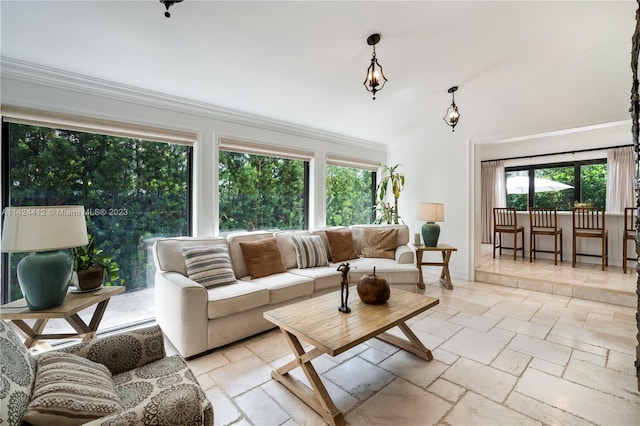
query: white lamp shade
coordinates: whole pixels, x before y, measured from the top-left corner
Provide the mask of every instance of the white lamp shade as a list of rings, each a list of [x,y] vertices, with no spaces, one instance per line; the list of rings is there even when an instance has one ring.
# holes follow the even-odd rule
[[[4,211],[4,224],[1,245],[1,252],[31,252],[50,251],[81,246],[88,244],[85,214],[83,206],[36,206],[32,207],[7,207]]]
[[[418,211],[416,219],[421,221],[432,222],[444,222],[444,203],[420,203],[418,207]]]

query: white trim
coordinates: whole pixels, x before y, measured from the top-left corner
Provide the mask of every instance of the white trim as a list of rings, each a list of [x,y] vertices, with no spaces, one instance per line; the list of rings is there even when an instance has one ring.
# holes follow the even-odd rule
[[[386,146],[382,144],[288,122],[207,103],[170,95],[69,72],[53,68],[22,61],[4,56],[0,56],[1,74],[3,80],[12,80],[74,92],[80,93],[84,95],[95,96],[151,107],[162,109],[176,113],[183,113],[210,119],[215,119],[262,129],[275,131],[342,144],[346,144],[380,152],[386,152]],[[18,99],[11,103],[20,106],[33,106],[20,104]]]
[[[123,123],[107,120],[32,109],[5,105],[1,105],[1,112],[3,119],[11,123],[48,127],[58,129],[68,130],[147,140],[180,144],[189,146],[193,146],[197,138],[196,134]]]
[[[220,137],[218,147],[221,150],[251,154],[290,159],[308,161],[314,157],[314,154],[311,152],[284,147],[277,147],[270,145],[237,140]]]
[[[370,171],[374,172],[378,172],[380,168],[380,164],[361,160],[357,160],[349,158],[329,155],[327,157],[326,163],[332,165],[343,167],[347,167],[361,169]]]

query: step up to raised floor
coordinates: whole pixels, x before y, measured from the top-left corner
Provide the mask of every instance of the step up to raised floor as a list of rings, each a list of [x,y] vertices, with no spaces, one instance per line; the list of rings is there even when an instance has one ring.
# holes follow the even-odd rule
[[[593,265],[578,265],[573,269],[570,263],[555,265],[551,262],[543,264],[532,264],[525,262],[501,260],[485,264],[475,270],[475,281],[542,292],[559,295],[632,307],[637,307],[636,282],[637,277],[635,267],[629,268],[625,275],[621,267],[609,267],[607,271],[595,270]]]

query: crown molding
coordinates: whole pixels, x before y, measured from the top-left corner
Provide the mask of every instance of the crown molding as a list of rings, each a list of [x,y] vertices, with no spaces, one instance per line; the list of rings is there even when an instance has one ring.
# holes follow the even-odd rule
[[[347,136],[336,133],[225,107],[118,83],[19,60],[0,55],[0,74],[3,81],[11,80],[44,86],[129,103],[217,120],[314,139],[360,147],[386,153],[386,146],[380,143]]]

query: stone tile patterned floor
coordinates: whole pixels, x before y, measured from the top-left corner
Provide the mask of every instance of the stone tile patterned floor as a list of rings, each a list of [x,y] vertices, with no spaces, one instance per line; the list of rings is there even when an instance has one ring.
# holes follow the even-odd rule
[[[347,425],[640,425],[640,400],[634,366],[636,339],[634,308],[485,283],[455,280],[452,292],[434,283],[428,284],[423,294],[440,298],[440,304],[410,321],[410,325],[422,341],[433,350],[434,360],[429,363],[378,340],[366,342],[335,358],[325,355],[313,361],[337,407],[344,412]],[[270,378],[270,371],[292,359],[288,346],[278,330],[273,330],[188,361],[215,407],[215,424],[223,425],[323,425],[323,419],[282,386]]]

